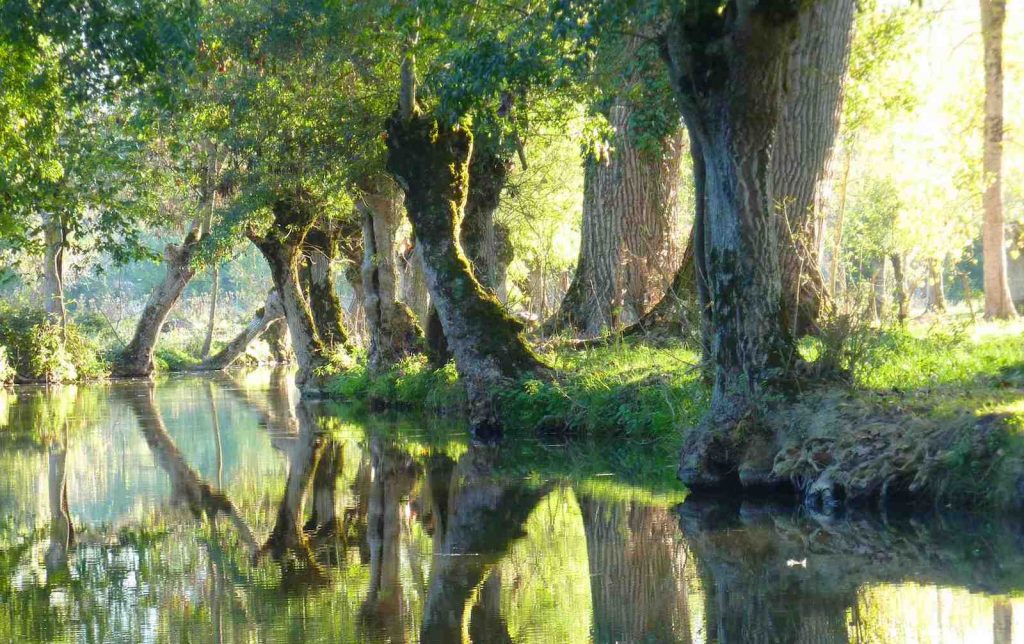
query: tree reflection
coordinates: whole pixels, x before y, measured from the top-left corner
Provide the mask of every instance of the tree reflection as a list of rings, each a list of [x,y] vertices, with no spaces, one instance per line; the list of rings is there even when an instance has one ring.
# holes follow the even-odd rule
[[[473,445],[459,460],[453,472],[450,486],[447,518],[442,546],[434,552],[430,583],[422,621],[421,640],[425,642],[454,642],[463,640],[463,628],[474,592],[494,566],[504,557],[513,542],[524,535],[523,526],[533,509],[552,489],[552,485],[532,486],[520,480],[507,481],[497,478],[493,471],[497,455],[494,449]]]

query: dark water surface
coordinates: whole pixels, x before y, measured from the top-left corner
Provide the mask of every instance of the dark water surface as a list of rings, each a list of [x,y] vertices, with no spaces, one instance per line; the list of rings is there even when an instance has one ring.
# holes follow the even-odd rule
[[[0,391],[0,642],[590,642],[1024,642],[1024,558],[1024,541],[1018,526],[994,521],[887,517],[828,519],[785,509],[686,502],[661,488],[622,484],[616,471],[584,476],[566,455],[563,474],[528,462],[510,462],[508,451],[470,446],[463,435],[429,422],[357,420],[332,406],[300,403],[281,374],[257,373],[246,376],[172,379],[159,384],[139,383]]]

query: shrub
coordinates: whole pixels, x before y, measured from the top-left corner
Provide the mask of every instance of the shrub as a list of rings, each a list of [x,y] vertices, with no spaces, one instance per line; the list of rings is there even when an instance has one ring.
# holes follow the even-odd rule
[[[102,377],[107,373],[107,364],[100,358],[95,346],[73,322],[69,322],[63,332],[59,325],[49,320],[45,312],[39,309],[2,307],[0,311],[0,345],[7,348],[7,357],[18,378],[32,381],[63,382]]]

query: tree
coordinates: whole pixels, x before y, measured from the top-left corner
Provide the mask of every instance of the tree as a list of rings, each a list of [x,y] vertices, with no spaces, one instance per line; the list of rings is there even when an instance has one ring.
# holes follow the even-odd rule
[[[1006,262],[1006,242],[1002,195],[1003,135],[1003,88],[1002,39],[1006,13],[1006,0],[980,0],[983,45],[984,49],[985,84],[984,153],[983,157],[984,183],[983,266],[984,270],[985,314],[987,318],[1007,319],[1016,317],[1016,312],[1009,289]]]
[[[679,475],[689,485],[720,485],[737,473],[742,482],[756,485],[764,470],[751,462],[757,458],[755,414],[762,396],[784,380],[794,357],[793,339],[783,323],[779,239],[769,172],[775,134],[783,106],[783,83],[791,45],[800,24],[799,2],[766,3],[754,0],[735,0],[723,11],[704,3],[688,3],[672,12],[661,45],[691,138],[702,159],[704,182],[698,193],[695,253],[696,268],[706,279],[710,323],[704,337],[714,368],[711,408],[702,425],[687,433]]]
[[[850,56],[855,8],[854,0],[821,0],[802,13],[798,35],[791,46],[785,84],[785,92],[771,164],[774,198],[783,215],[779,218],[783,280],[784,312],[790,330],[797,335],[816,329],[819,316],[827,307],[829,296],[820,267],[814,197],[832,152],[839,128],[843,97],[843,87]]]

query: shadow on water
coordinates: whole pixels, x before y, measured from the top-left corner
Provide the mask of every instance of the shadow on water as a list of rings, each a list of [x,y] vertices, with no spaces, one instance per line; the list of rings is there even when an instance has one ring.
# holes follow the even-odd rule
[[[408,419],[354,418],[331,406],[298,401],[284,373],[259,373],[47,390],[24,388],[0,397],[0,641],[424,642],[797,642],[1022,641],[1024,609],[1015,597],[1024,589],[1024,533],[1017,523],[944,516],[881,515],[821,517],[792,508],[680,500],[661,480],[639,480],[632,465],[646,458],[621,446],[555,447],[529,443],[499,448],[470,445],[459,430]],[[585,464],[578,457],[604,452]]]

